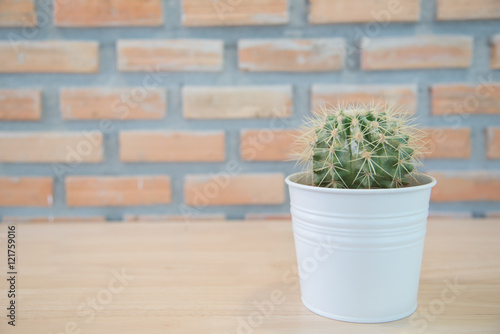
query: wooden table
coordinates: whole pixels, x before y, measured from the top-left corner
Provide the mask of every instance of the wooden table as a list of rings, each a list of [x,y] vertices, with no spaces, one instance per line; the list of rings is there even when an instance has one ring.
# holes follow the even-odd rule
[[[272,221],[169,223],[103,223],[17,224],[17,268],[16,328],[8,326],[6,317],[7,293],[6,278],[1,279],[0,305],[2,310],[0,333],[52,334],[61,333],[222,333],[456,333],[500,333],[500,220],[455,220],[434,219],[429,221],[419,296],[419,309],[411,318],[385,324],[354,324],[326,319],[310,312],[300,303],[294,248],[290,221]],[[6,274],[6,224],[0,224],[2,277]],[[280,295],[279,303],[269,306],[269,300]],[[445,288],[455,285],[453,294]]]

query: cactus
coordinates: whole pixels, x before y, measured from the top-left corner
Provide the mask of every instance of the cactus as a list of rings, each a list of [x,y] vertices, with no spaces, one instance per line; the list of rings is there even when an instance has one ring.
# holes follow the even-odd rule
[[[421,134],[415,127],[412,119],[400,109],[384,104],[350,106],[340,105],[329,108],[324,107],[305,123],[297,142],[301,148],[297,158],[298,162],[306,165],[306,169],[312,174],[312,182],[314,186],[336,188],[362,189],[367,188],[396,188],[408,185],[409,179],[416,171],[416,167],[420,164],[417,158],[422,146]]]

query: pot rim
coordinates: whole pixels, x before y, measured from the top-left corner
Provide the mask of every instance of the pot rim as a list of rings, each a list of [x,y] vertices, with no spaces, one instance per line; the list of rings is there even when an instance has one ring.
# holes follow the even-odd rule
[[[373,194],[402,193],[418,191],[434,187],[438,181],[435,178],[427,174],[421,173],[417,173],[426,177],[431,180],[426,183],[414,186],[398,188],[368,189],[356,189],[334,188],[329,188],[313,186],[301,184],[291,180],[291,178],[297,175],[301,174],[305,174],[308,172],[297,172],[290,175],[286,177],[285,181],[290,187],[294,187],[305,190],[328,193],[345,194],[345,195],[352,194],[368,194],[375,195]]]

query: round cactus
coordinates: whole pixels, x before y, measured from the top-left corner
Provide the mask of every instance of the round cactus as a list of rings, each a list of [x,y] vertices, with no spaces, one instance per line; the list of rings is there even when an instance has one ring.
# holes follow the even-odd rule
[[[305,164],[307,169],[312,175],[312,185],[323,187],[356,189],[367,188],[396,188],[406,186],[419,163],[417,157],[421,147],[420,135],[408,114],[384,104],[373,105],[339,106],[328,108],[322,108],[310,119],[305,124],[298,138],[298,143],[301,148],[298,158],[299,162]]]

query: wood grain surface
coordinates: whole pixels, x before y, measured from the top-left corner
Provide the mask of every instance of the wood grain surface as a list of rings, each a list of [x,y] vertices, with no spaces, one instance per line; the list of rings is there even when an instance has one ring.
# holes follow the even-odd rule
[[[237,222],[198,221],[190,223],[99,223],[17,224],[17,263],[16,327],[7,326],[6,308],[7,303],[6,260],[7,224],[0,224],[0,261],[2,270],[0,288],[0,305],[3,311],[0,323],[0,333],[96,333],[222,333],[399,333],[500,333],[500,219],[465,220],[430,219],[428,226],[417,312],[410,318],[384,324],[354,324],[330,320],[311,313],[300,302],[293,238],[290,221],[253,221]]]

